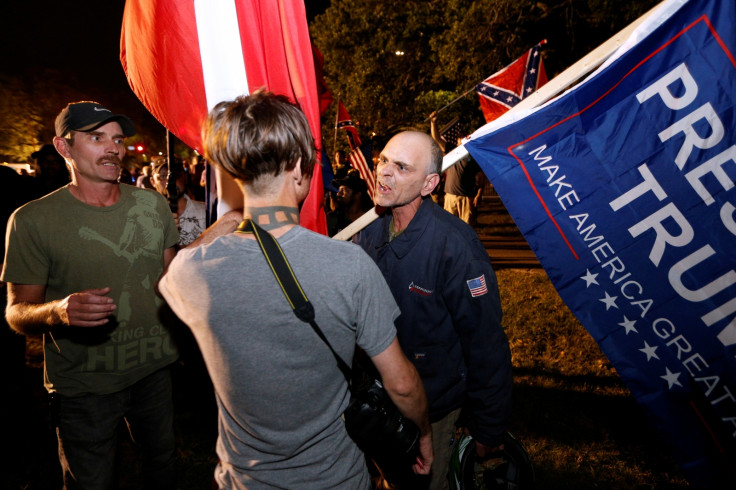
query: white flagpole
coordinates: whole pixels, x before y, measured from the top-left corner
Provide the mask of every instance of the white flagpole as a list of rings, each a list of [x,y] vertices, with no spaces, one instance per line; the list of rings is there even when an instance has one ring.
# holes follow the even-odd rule
[[[669,0],[664,0],[647,12],[550,81],[528,96],[495,120],[478,129],[474,134],[481,135],[489,131],[482,131],[490,125],[494,127],[502,127],[503,123],[517,112],[536,107],[546,102],[566,89],[604,63],[650,15]],[[348,240],[378,217],[375,208],[366,213],[334,236],[334,239]],[[444,156],[442,168],[443,172],[459,161],[468,156],[468,152],[462,144]]]

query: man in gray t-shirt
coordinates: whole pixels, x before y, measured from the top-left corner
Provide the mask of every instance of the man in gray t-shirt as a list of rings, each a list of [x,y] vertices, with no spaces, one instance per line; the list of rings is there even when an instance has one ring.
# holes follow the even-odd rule
[[[399,347],[393,322],[400,312],[377,266],[358,246],[321,236],[298,226],[298,204],[306,197],[315,160],[314,144],[305,116],[284,98],[263,91],[215,106],[205,126],[205,157],[232,175],[247,195],[243,213],[230,212],[179,254],[158,285],[173,311],[191,328],[201,350],[215,389],[219,411],[218,466],[214,476],[220,488],[323,488],[368,489],[370,484],[364,456],[347,434],[341,415],[349,402],[348,384],[328,347],[306,322],[297,319],[274,277],[256,240],[250,233],[232,232],[243,215],[271,233],[277,240],[314,309],[317,323],[338,355],[349,363],[357,343],[373,361],[388,393],[401,412],[420,427],[420,455],[412,468],[417,474],[428,474],[432,461],[431,428],[428,420],[426,398],[419,375]]]

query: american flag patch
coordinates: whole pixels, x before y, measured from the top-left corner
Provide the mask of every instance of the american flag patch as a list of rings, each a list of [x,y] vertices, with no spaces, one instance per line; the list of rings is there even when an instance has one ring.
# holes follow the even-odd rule
[[[472,297],[476,297],[481,296],[487,293],[488,291],[486,284],[485,276],[482,275],[476,278],[466,281]]]

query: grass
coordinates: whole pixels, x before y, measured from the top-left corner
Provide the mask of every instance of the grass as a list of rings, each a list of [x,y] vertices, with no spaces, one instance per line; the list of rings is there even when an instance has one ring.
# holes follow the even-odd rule
[[[534,465],[538,489],[684,489],[690,487],[646,421],[643,413],[595,342],[562,301],[542,269],[506,269],[497,272],[504,313],[503,324],[510,342],[514,375],[514,410],[511,432],[525,444]]]

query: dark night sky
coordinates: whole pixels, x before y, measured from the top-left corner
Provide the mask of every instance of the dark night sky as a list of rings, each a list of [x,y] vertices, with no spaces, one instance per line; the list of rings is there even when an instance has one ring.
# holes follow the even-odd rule
[[[148,124],[156,124],[136,98],[129,87],[119,60],[119,47],[121,26],[125,2],[121,0],[71,0],[67,2],[56,0],[16,0],[5,3],[2,9],[2,39],[4,47],[0,52],[0,72],[10,76],[34,74],[34,68],[52,68],[61,72],[74,74],[82,90],[89,94],[88,98],[105,103],[104,96],[111,91],[116,92],[124,107],[110,107],[114,110],[123,112],[128,111],[134,117],[150,117]],[[308,17],[321,12],[329,5],[329,0],[306,0]]]
[[[74,0],[67,2],[48,0],[7,2],[3,9],[3,45],[1,65],[3,72],[13,75],[39,67],[46,67],[79,74],[81,78],[97,79],[101,83],[114,83],[126,88],[127,84],[119,59],[119,48],[120,30],[124,6],[124,0]]]

